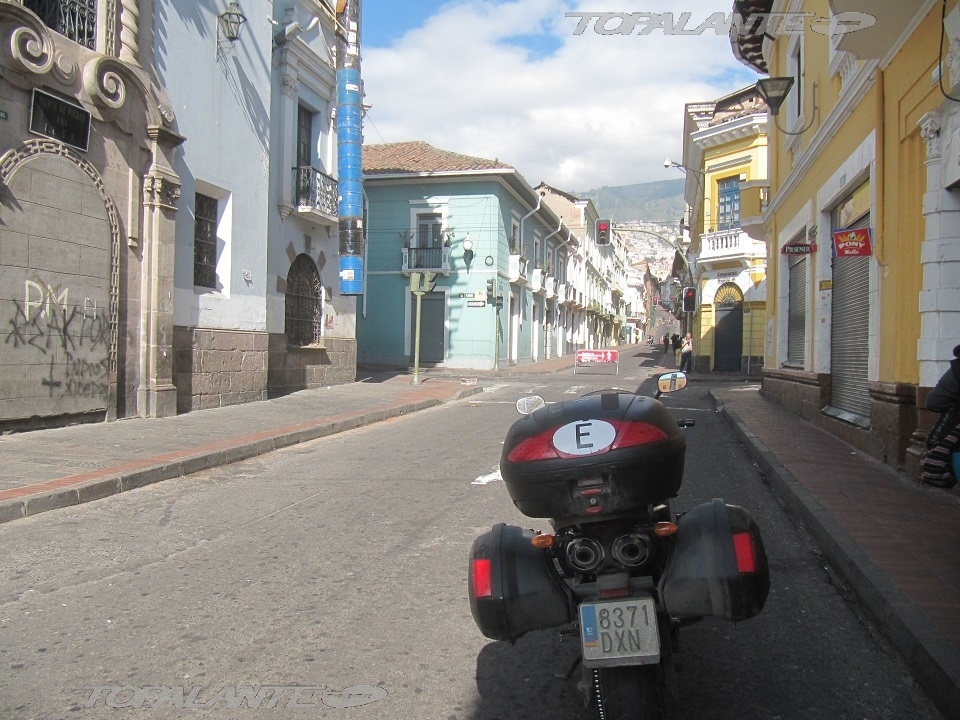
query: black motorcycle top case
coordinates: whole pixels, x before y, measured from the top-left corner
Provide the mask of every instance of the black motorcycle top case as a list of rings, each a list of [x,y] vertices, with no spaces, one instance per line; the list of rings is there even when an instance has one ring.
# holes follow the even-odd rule
[[[500,471],[515,506],[528,517],[553,519],[556,526],[583,520],[599,520],[662,502],[676,496],[682,481],[686,440],[676,422],[658,400],[620,391],[604,391],[559,404],[546,406],[514,423],[504,441]],[[628,441],[624,437],[628,429],[638,434]]]
[[[573,600],[568,589],[553,568],[546,550],[533,546],[534,531],[498,522],[490,531],[476,537],[471,550],[468,577],[469,596],[472,614],[483,635],[491,639],[513,641],[530,631],[561,626],[572,621],[575,613]],[[476,560],[489,562],[489,587],[483,596],[478,597],[474,575]]]

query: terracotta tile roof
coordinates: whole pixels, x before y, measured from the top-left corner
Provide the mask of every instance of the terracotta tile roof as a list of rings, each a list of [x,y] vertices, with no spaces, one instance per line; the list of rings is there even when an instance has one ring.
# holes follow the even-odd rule
[[[420,141],[367,145],[363,146],[362,164],[364,175],[407,173],[444,173],[503,169],[512,170],[512,166],[507,165],[496,160],[490,160],[437,149],[427,143]]]

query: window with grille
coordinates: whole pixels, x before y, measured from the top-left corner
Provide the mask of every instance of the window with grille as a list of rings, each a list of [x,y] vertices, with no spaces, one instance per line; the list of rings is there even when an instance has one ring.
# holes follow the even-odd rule
[[[302,254],[296,257],[288,273],[285,297],[285,334],[290,345],[303,346],[321,344],[323,340],[323,292],[318,271],[314,262],[309,256]]]
[[[732,177],[718,181],[718,205],[717,230],[726,230],[740,227],[740,200],[739,177]]]
[[[216,272],[217,250],[218,201],[214,198],[196,192],[194,210],[195,221],[194,240],[194,285],[199,287],[217,289],[217,276]]]
[[[47,27],[92,50],[96,49],[97,0],[23,0],[23,5],[38,15]]]

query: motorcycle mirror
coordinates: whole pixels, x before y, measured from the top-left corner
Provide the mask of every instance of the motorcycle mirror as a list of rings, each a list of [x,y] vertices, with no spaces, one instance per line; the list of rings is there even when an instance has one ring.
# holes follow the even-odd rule
[[[685,374],[681,372],[672,372],[660,376],[657,381],[657,398],[662,394],[672,392],[684,388],[688,382]]]
[[[545,402],[543,398],[539,396],[526,396],[519,399],[516,404],[517,410],[520,414],[527,415],[545,406]]]

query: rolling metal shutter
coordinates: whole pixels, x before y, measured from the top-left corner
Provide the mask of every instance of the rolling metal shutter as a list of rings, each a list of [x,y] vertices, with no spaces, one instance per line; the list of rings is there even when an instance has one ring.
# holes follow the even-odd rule
[[[806,290],[807,278],[807,256],[791,259],[789,269],[788,326],[787,351],[787,364],[803,368],[805,359]]]
[[[831,406],[849,412],[870,419],[870,398],[868,388],[869,333],[869,279],[870,257],[834,257],[832,262],[831,359]],[[870,213],[844,228],[836,228],[837,218],[835,212],[833,222],[834,230],[866,228],[870,226]]]

